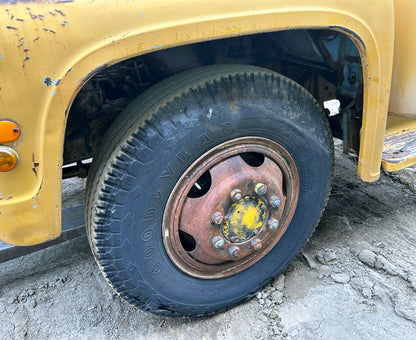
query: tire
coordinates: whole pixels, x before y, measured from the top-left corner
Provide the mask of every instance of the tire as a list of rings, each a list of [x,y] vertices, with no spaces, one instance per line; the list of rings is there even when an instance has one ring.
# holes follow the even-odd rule
[[[300,251],[312,234],[325,206],[331,185],[333,166],[333,145],[328,123],[320,107],[309,93],[296,83],[277,73],[257,67],[237,65],[220,65],[206,67],[181,73],[159,83],[134,100],[116,120],[107,133],[93,162],[87,182],[86,207],[86,227],[93,253],[105,277],[118,294],[137,307],[156,314],[172,316],[199,316],[212,314],[229,308],[249,298],[280,274]],[[239,214],[246,199],[250,209],[258,209],[255,218],[261,229],[231,227],[231,209],[208,220],[204,216],[216,212],[214,207],[234,204]],[[269,192],[264,193],[256,186],[259,178],[268,183],[268,191],[280,192],[281,206],[273,208]],[[227,180],[242,186],[243,197],[221,195],[232,187],[226,187]],[[274,217],[281,223],[275,232],[270,224]],[[196,178],[202,191],[192,195]],[[214,239],[206,233],[218,233],[219,239]],[[269,171],[262,166],[268,161]],[[206,200],[199,206],[198,199]],[[247,189],[257,192],[249,195]]]

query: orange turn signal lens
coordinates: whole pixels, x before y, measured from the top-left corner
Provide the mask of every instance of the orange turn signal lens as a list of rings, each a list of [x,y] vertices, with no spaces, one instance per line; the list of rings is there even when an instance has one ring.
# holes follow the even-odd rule
[[[18,126],[14,122],[8,121],[0,121],[0,143],[5,143],[14,141],[18,139],[20,135],[20,130]]]
[[[16,151],[13,149],[9,147],[5,146],[0,146],[0,172],[6,172],[14,169],[17,165],[19,161],[19,157]]]

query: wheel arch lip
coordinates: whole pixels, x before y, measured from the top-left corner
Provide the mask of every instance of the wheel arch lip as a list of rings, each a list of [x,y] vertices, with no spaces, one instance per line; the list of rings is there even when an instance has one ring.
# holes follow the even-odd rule
[[[48,75],[56,81],[54,86],[46,86],[41,83],[45,75],[33,70],[32,78],[27,77],[19,69],[19,80],[23,76],[29,81],[25,89],[40,88],[29,97],[38,96],[31,110],[40,113],[31,118],[16,111],[21,107],[3,96],[1,101],[11,108],[9,115],[27,126],[34,126],[35,133],[26,133],[25,143],[16,146],[23,159],[31,159],[33,153],[39,166],[34,179],[32,162],[23,162],[16,172],[4,176],[4,182],[17,182],[19,178],[32,177],[31,185],[6,188],[6,195],[13,196],[10,200],[0,200],[0,239],[11,244],[29,245],[43,242],[58,237],[60,229],[60,195],[63,146],[67,116],[72,103],[80,89],[98,70],[132,57],[171,47],[236,36],[293,29],[312,29],[329,28],[341,31],[350,37],[357,46],[362,60],[364,79],[364,112],[359,165],[358,171],[361,178],[368,181],[378,179],[384,130],[387,112],[393,54],[394,21],[392,1],[386,1],[378,6],[378,19],[367,13],[371,1],[363,1],[352,4],[346,0],[336,3],[323,0],[320,5],[312,6],[307,0],[301,1],[294,6],[289,0],[283,0],[273,4],[268,1],[261,1],[253,11],[247,4],[243,9],[238,1],[229,1],[226,15],[220,6],[204,5],[190,14],[179,16],[174,20],[155,19],[144,26],[125,20],[123,33],[113,31],[114,39],[91,37],[89,42],[75,46],[65,57],[63,62],[55,63],[48,67],[47,62],[51,59],[45,58],[41,71],[49,69]],[[57,8],[67,12],[67,17],[71,17],[71,9],[68,4],[52,4]],[[42,58],[44,52],[34,49],[32,58]],[[107,32],[102,18],[97,31]],[[88,2],[89,6],[103,6],[102,1]],[[127,15],[131,8],[120,6],[120,11]],[[25,231],[19,230],[21,224],[16,220],[25,221]],[[32,209],[34,196],[37,200],[37,209]],[[9,81],[8,86],[14,86],[18,79]],[[51,5],[34,3],[33,8],[38,7]],[[21,214],[18,220],[13,215],[17,210]],[[160,4],[152,7],[160,9]],[[13,194],[7,195],[9,189]]]

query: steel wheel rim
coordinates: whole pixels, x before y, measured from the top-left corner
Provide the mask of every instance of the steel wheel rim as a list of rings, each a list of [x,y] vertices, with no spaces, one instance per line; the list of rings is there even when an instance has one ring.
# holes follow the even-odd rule
[[[252,266],[269,253],[286,231],[295,212],[299,194],[299,179],[295,163],[287,150],[275,141],[260,137],[242,137],[225,142],[210,150],[196,160],[183,174],[172,191],[165,208],[162,225],[163,242],[167,253],[173,264],[186,274],[196,278],[213,279],[231,276]],[[206,171],[211,174],[211,186],[205,194],[199,197],[188,197],[190,190]],[[249,154],[261,155],[265,158],[261,165],[255,166],[247,164],[241,156]],[[183,234],[190,235],[195,241],[195,248],[190,250],[183,238]],[[263,183],[267,188],[264,194],[255,187]],[[281,201],[277,208],[272,206],[276,201]],[[241,198],[235,193],[234,189],[240,190]],[[243,220],[234,217],[241,212]],[[222,220],[219,216],[218,211],[223,213]],[[239,221],[247,221],[249,227]],[[274,221],[278,221],[278,225]]]

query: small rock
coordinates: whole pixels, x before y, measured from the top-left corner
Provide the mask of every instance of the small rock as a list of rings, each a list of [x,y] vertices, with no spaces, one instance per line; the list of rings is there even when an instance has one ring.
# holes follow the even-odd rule
[[[394,308],[395,313],[399,316],[411,321],[414,323],[416,322],[416,303],[411,299],[401,294],[392,294],[391,297],[392,304]]]
[[[263,310],[263,314],[267,316],[270,316],[272,311],[272,309],[268,308],[267,308]]]
[[[262,299],[259,299],[259,304],[263,306],[265,303],[266,302]]]
[[[300,253],[302,254],[303,258],[308,266],[309,266],[310,270],[311,268],[312,270],[317,268],[317,266],[313,259],[312,258],[308,253],[304,252]]]
[[[273,310],[272,310],[269,317],[272,319],[276,319],[278,316],[277,311]]]
[[[281,304],[283,301],[283,297],[284,297],[283,293],[279,291],[276,291],[272,293],[271,297],[273,301],[277,304]]]
[[[372,251],[367,249],[363,249],[359,254],[359,260],[365,264],[366,264],[371,267],[374,268],[375,266],[377,255]]]
[[[363,287],[362,290],[362,294],[365,298],[370,299],[371,299],[373,295],[372,293],[372,289],[369,287]]]
[[[263,298],[262,297],[262,293],[260,292],[259,292],[256,294],[256,298],[259,299]]]
[[[385,258],[379,255],[377,255],[376,258],[375,265],[374,263],[374,268],[379,269],[384,269],[385,267],[386,262]]]
[[[281,291],[283,291],[285,286],[285,276],[282,274],[274,281],[273,286],[276,290]]]
[[[274,335],[278,335],[280,332],[280,331],[279,327],[275,326],[274,327],[273,325],[272,330],[274,334]]]
[[[348,283],[350,280],[351,279],[349,274],[347,273],[333,273],[332,275],[331,273],[331,278],[337,283],[344,284]]]
[[[316,259],[322,264],[329,264],[334,262],[337,258],[336,252],[334,250],[330,249],[327,249],[323,250],[317,252]]]
[[[263,315],[259,315],[259,318],[262,322],[267,323],[269,322],[267,321],[269,321],[267,316]]]
[[[268,307],[270,307],[272,305],[272,301],[270,299],[266,299],[265,301],[265,305]]]
[[[336,255],[335,251],[334,251],[330,249],[326,251],[324,255],[324,259],[326,262],[327,263],[335,261],[337,259],[337,255]]]

